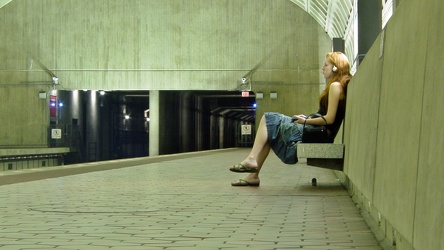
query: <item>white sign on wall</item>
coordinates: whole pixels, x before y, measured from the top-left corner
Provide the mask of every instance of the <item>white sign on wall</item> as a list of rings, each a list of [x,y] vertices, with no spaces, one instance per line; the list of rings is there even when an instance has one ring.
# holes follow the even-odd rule
[[[244,135],[251,135],[251,125],[241,125],[241,134]]]
[[[54,139],[61,139],[62,137],[62,130],[60,129],[52,129],[51,132],[51,138]]]

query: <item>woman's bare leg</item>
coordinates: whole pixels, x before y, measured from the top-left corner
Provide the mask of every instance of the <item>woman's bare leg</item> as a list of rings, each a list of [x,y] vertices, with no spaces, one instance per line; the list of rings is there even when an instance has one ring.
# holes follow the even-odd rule
[[[242,163],[243,164],[251,168],[261,168],[264,162],[268,155],[270,149],[268,139],[268,133],[266,127],[265,116],[262,116],[262,117],[259,124],[254,143],[251,151],[247,157]]]
[[[253,146],[251,151],[247,158],[240,163],[251,168],[256,168],[258,169],[256,173],[251,173],[243,179],[250,182],[253,181],[260,181],[258,176],[261,168],[262,168],[263,164],[268,156],[270,150],[270,146],[268,140],[268,134],[266,126],[265,116],[262,116],[258,128]]]

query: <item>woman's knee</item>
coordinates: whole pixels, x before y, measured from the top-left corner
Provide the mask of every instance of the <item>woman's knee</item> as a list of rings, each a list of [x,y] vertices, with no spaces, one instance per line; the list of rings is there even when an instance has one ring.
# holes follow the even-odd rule
[[[261,122],[266,122],[266,117],[264,113],[261,118]]]

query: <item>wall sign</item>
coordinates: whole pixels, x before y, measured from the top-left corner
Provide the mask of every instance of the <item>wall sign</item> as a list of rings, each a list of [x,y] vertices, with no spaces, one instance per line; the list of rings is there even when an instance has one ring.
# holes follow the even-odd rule
[[[62,137],[62,130],[60,129],[51,129],[51,138],[54,139],[61,139]]]
[[[244,135],[251,135],[251,125],[241,125],[241,134]]]

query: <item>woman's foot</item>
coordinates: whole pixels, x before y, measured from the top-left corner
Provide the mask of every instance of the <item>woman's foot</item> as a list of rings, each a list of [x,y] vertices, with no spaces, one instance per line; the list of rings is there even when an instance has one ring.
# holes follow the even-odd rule
[[[260,182],[258,181],[251,182],[244,179],[240,179],[237,181],[231,182],[231,185],[234,186],[259,186],[260,184]]]
[[[242,173],[254,173],[258,172],[258,168],[257,163],[255,160],[248,158],[239,164],[238,164],[231,166],[230,166],[229,170],[233,172]]]
[[[257,174],[250,174],[245,177],[237,181],[231,182],[231,185],[234,186],[259,186],[260,184],[260,180]]]
[[[230,166],[229,170],[233,172],[242,173],[253,173],[257,172],[257,168],[247,167],[249,166],[239,163],[241,164],[235,164],[237,165]]]

